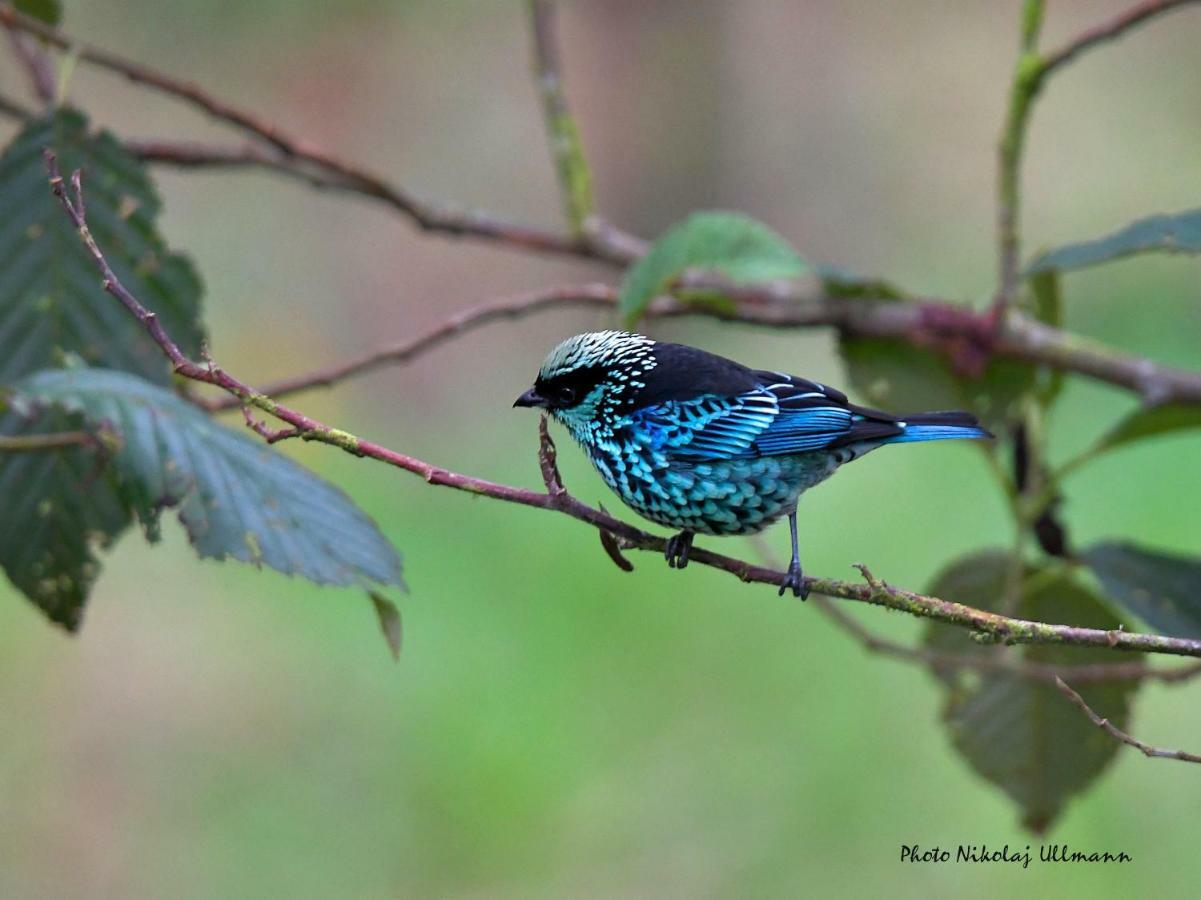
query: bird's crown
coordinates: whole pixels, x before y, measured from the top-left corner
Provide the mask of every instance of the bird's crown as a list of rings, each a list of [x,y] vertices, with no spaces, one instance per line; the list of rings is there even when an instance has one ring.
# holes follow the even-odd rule
[[[581,333],[565,340],[551,350],[542,365],[539,374],[541,380],[550,381],[587,368],[604,368],[633,365],[643,360],[652,360],[651,351],[655,342],[649,338],[639,334],[612,330]]]

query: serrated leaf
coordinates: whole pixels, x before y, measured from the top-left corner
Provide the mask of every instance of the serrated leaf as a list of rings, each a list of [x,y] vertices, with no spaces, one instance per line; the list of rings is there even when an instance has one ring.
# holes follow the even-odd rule
[[[48,451],[12,453],[0,450],[0,563],[11,582],[52,620],[73,631],[79,627],[84,604],[100,568],[95,550],[105,548],[132,523],[132,516],[118,492],[97,443],[96,447],[74,446]],[[57,409],[28,409],[23,412],[0,409],[0,435],[11,437],[78,431],[86,427],[82,416]]]
[[[88,134],[86,118],[76,110],[64,109],[28,124],[0,156],[0,346],[8,351],[0,355],[0,384],[10,384],[28,373],[59,365],[64,353],[74,353],[91,365],[126,370],[161,384],[169,384],[170,370],[160,350],[121,305],[102,291],[99,277],[74,228],[50,190],[41,151],[48,146],[56,152],[65,175],[82,168],[89,225],[120,280],[153,311],[186,354],[197,356],[204,336],[200,320],[200,282],[187,258],[169,253],[154,224],[161,204],[143,166],[108,133]]]
[[[688,269],[704,269],[718,272],[735,284],[749,283],[800,277],[808,270],[806,265],[784,238],[765,225],[745,215],[731,212],[698,212],[668,230],[629,271],[624,282],[619,302],[619,310],[627,327],[632,327],[641,318],[652,299],[662,293]]]
[[[1107,596],[1120,607],[1162,634],[1195,639],[1201,638],[1201,558],[1149,550],[1127,542],[1102,542],[1087,549],[1081,556],[1100,581]]]
[[[1045,830],[1072,796],[1084,790],[1099,776],[1121,745],[1100,731],[1050,684],[1004,672],[983,670],[945,669],[936,672],[948,688],[944,717],[954,745],[977,772],[1001,789],[1019,806],[1024,824],[1038,833]],[[1029,619],[1108,629],[1120,628],[1120,622],[1093,593],[1072,579],[1067,570],[1027,570],[1017,615]],[[1009,566],[1008,556],[996,550],[964,557],[945,570],[930,588],[931,594],[993,611],[1001,601]],[[1137,682],[1114,681],[1078,687],[1091,705],[1120,728],[1125,728]],[[1113,656],[1100,649],[1031,644],[1016,651],[1027,661],[1065,666],[1113,662]],[[999,648],[969,642],[964,630],[933,621],[927,625],[924,643],[929,649],[979,656],[998,653]]]
[[[1173,432],[1201,427],[1201,408],[1180,404],[1168,404],[1160,406],[1138,409],[1125,418],[1101,439],[1090,453],[1095,454],[1143,439]]]
[[[998,429],[1016,415],[1019,402],[1035,385],[1036,368],[1015,360],[995,359],[988,363],[978,378],[957,373],[942,353],[902,341],[880,338],[859,338],[843,334],[840,338],[840,348],[851,384],[872,405],[898,413],[959,409],[973,412],[988,426]]]
[[[85,417],[92,424],[105,423],[120,437],[121,445],[111,461],[124,501],[152,535],[163,507],[175,507],[194,547],[201,557],[232,558],[300,576],[319,584],[374,586],[401,584],[399,555],[374,524],[343,492],[256,439],[222,425],[172,392],[125,373],[96,369],[39,372],[18,385],[14,403],[52,404]]]
[[[1187,253],[1192,254],[1201,252],[1201,208],[1173,214],[1159,214],[1135,221],[1121,230],[1100,239],[1070,244],[1040,255],[1028,266],[1027,275],[1054,269],[1065,270],[1082,268],[1145,252]]]
[[[16,10],[51,25],[57,25],[61,22],[62,12],[61,0],[13,0]]]

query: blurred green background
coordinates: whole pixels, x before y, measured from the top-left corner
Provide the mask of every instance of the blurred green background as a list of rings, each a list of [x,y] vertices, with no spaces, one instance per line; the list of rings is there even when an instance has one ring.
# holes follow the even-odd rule
[[[286,450],[348,489],[406,554],[405,652],[391,663],[365,598],[250,569],[195,561],[176,526],[159,549],[127,536],[109,559],[78,639],[68,638],[4,583],[0,590],[0,897],[827,896],[1189,895],[1201,874],[1195,848],[1201,789],[1196,769],[1124,751],[1090,793],[1072,805],[1044,840],[1133,855],[1126,866],[902,865],[900,845],[1034,844],[1008,802],[953,753],[938,721],[940,696],[925,671],[869,655],[808,606],[694,566],[682,574],[643,554],[631,576],[614,569],[585,525],[450,492],[322,446]],[[560,17],[567,81],[605,215],[650,237],[695,208],[737,207],[775,226],[808,258],[892,277],[913,290],[979,302],[993,289],[993,152],[1017,41],[1018,3],[575,0]],[[66,2],[68,31],[188,79],[424,193],[554,225],[560,210],[529,71],[523,6],[520,2]],[[371,202],[313,192],[268,175],[159,172],[166,234],[204,273],[213,353],[230,370],[259,383],[419,332],[458,308],[515,290],[614,275],[589,264],[519,255],[485,244],[428,238]],[[1088,56],[1054,80],[1034,115],[1025,182],[1027,249],[1103,234],[1143,214],[1200,206],[1201,10],[1183,11]],[[564,312],[477,332],[421,361],[297,401],[312,414],[451,469],[536,486],[535,417],[509,408],[554,340],[607,322],[600,315]],[[855,560],[895,583],[918,588],[960,553],[1009,540],[1009,520],[983,460],[968,447],[934,445],[875,454],[804,498],[802,557],[811,573],[850,578]],[[1125,535],[1167,550],[1201,551],[1200,437],[1169,437],[1108,456],[1071,479],[1065,517],[1078,541]],[[1195,259],[1145,259],[1067,278],[1069,327],[1178,366],[1201,367],[1201,269]],[[827,332],[776,334],[702,321],[651,323],[651,333],[840,385],[846,378]],[[123,136],[215,138],[227,134],[185,107],[83,66],[70,79],[70,97]],[[1115,390],[1074,382],[1052,421],[1055,457],[1081,449],[1133,403]],[[1201,749],[1193,686],[1143,688],[1132,729],[1148,742]],[[1128,1],[1051,2],[1043,44],[1051,46],[1124,8]],[[582,500],[617,503],[562,436],[563,475]],[[918,623],[870,608],[853,612],[883,634],[908,639]],[[25,84],[0,52],[0,89],[12,95]],[[727,539],[721,550],[751,556],[754,545]],[[784,555],[786,527],[766,537]]]

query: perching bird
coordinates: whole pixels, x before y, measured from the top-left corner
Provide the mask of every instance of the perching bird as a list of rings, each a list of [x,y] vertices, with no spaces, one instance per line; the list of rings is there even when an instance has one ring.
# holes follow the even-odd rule
[[[655,522],[681,531],[667,542],[666,557],[671,567],[686,567],[694,534],[747,535],[759,532],[785,514],[789,518],[793,557],[779,593],[789,588],[799,597],[807,596],[798,554],[796,507],[799,494],[830,476],[838,467],[884,444],[963,438],[992,438],[973,416],[964,412],[934,412],[897,416],[851,404],[843,392],[785,373],[751,369],[731,360],[685,345],[656,342],[642,335],[615,331],[579,334],[560,343],[546,356],[534,385],[515,401],[514,406],[543,408],[566,427],[584,449],[604,480],[634,511]]]

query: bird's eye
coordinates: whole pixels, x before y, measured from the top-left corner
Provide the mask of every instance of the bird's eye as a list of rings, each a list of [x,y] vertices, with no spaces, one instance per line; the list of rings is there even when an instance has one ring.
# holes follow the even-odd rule
[[[573,387],[565,386],[558,390],[558,399],[560,403],[567,405],[573,404],[577,398],[577,390]]]

